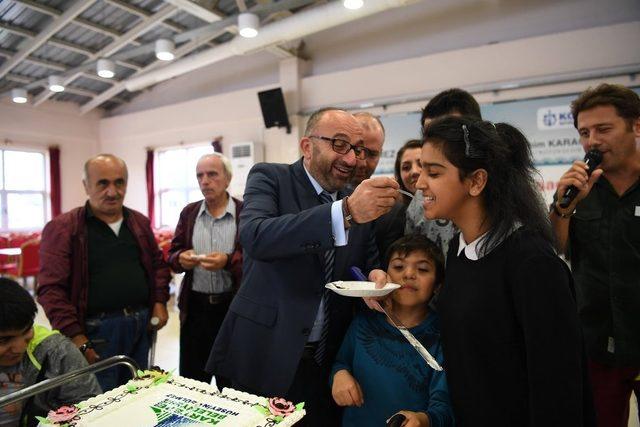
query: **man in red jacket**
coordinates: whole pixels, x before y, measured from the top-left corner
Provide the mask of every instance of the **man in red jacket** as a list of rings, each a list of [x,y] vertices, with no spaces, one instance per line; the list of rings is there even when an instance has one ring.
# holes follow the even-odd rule
[[[209,383],[213,376],[204,370],[208,356],[236,289],[240,284],[242,269],[242,250],[239,243],[238,230],[239,213],[243,203],[230,196],[227,191],[232,175],[231,165],[227,158],[217,153],[201,157],[196,166],[196,175],[204,200],[189,204],[182,210],[171,247],[169,261],[175,272],[186,272],[179,300],[181,325],[180,338],[180,375]],[[229,381],[217,376],[216,380],[218,387],[230,386]]]
[[[88,198],[86,204],[57,217],[47,224],[42,233],[37,295],[53,327],[69,337],[92,364],[99,359],[121,354],[134,358],[142,367],[146,367],[149,349],[148,328],[160,329],[166,324],[168,317],[166,302],[169,298],[170,269],[164,261],[151,229],[149,219],[140,213],[123,206],[128,174],[125,162],[111,154],[101,154],[85,162],[83,182]],[[102,388],[105,392],[126,382],[129,374],[123,369],[107,369],[96,374]],[[151,317],[157,318],[160,322],[151,326]]]

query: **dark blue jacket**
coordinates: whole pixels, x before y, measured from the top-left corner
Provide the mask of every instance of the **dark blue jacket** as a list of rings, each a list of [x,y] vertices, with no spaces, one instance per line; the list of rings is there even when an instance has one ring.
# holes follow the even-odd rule
[[[300,160],[291,165],[262,163],[253,167],[248,176],[243,209],[240,216],[240,241],[243,248],[243,279],[213,346],[207,366],[208,371],[231,379],[235,386],[268,396],[283,396],[290,388],[316,315],[324,289],[324,252],[334,246],[331,225],[331,204],[321,204]],[[358,266],[366,272],[378,267],[378,255],[371,223],[349,228],[348,245],[335,248],[333,280],[350,280],[347,267]],[[327,346],[327,357],[331,363],[353,316],[353,304],[358,300],[331,294],[330,325]],[[345,192],[338,192],[338,198],[345,197]]]

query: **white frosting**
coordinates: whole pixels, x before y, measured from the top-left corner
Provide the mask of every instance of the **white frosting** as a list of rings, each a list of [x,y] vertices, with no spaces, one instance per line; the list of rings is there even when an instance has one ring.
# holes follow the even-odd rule
[[[259,412],[253,405],[257,404],[267,406],[266,398],[226,388],[220,393],[215,387],[199,381],[174,376],[168,382],[155,386],[144,386],[132,393],[128,391],[127,385],[121,386],[108,392],[85,401],[79,404],[81,408],[78,414],[80,419],[75,426],[108,427],[121,427],[130,426],[143,427],[170,424],[171,421],[181,421],[183,425],[214,425],[218,427],[290,427],[305,415],[305,410],[296,411],[277,424]],[[130,381],[135,385],[140,383]]]

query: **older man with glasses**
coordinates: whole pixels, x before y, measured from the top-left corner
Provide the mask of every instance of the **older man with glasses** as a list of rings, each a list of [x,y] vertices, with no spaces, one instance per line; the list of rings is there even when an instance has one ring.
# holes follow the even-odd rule
[[[353,177],[358,159],[366,158],[362,128],[354,116],[342,110],[331,108],[318,111],[311,116],[299,145],[304,156],[294,164],[257,164],[249,174],[240,221],[240,240],[244,250],[244,273],[242,283],[219,332],[206,367],[215,374],[230,378],[235,388],[262,395],[281,396],[296,402],[304,401],[307,409],[306,425],[319,426],[337,425],[336,409],[333,405],[328,386],[330,366],[352,317],[354,300],[325,292],[324,284],[334,280],[350,280],[348,267],[357,266],[369,273],[370,280],[382,283],[387,281],[386,273],[378,269],[378,253],[373,236],[371,221],[386,213],[394,205],[398,184],[391,178],[381,177],[363,181],[350,196],[344,189]]]

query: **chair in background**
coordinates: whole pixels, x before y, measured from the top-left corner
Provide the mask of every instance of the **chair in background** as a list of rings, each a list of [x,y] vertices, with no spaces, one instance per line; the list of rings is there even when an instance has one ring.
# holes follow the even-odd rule
[[[0,254],[0,274],[7,274],[8,271],[17,268],[17,258],[15,257],[3,254]],[[9,248],[9,238],[6,236],[0,236],[0,248]]]
[[[6,271],[6,274],[13,276],[20,279],[25,286],[27,277],[34,277],[34,291],[37,286],[37,277],[39,269],[39,257],[40,239],[36,238],[24,242],[21,246],[21,253],[18,260],[17,266]]]
[[[164,240],[158,243],[159,248],[162,252],[164,261],[168,263],[169,254],[169,250],[171,245],[171,241],[170,239],[168,240]]]

